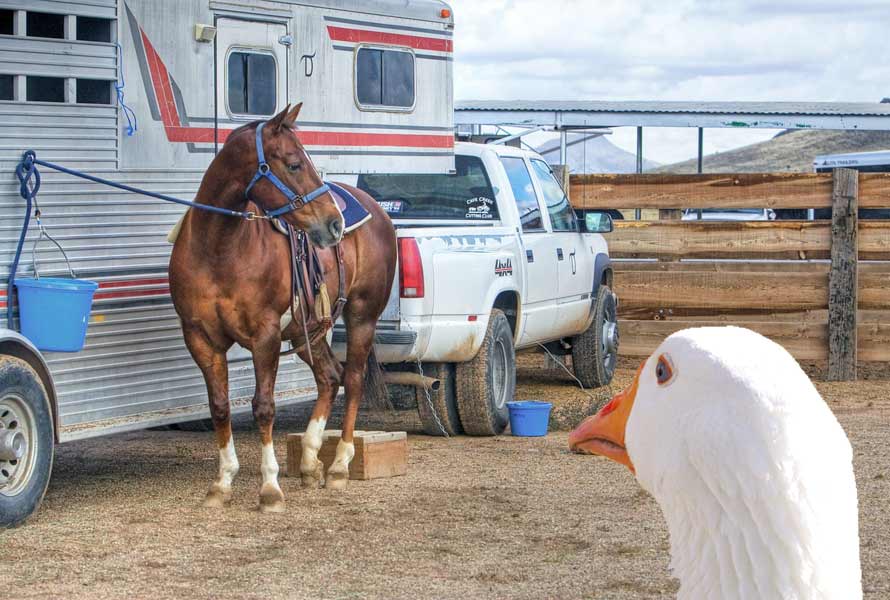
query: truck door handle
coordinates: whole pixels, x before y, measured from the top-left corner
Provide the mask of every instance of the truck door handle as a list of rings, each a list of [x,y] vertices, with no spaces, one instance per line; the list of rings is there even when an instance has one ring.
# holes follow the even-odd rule
[[[557,248],[556,251],[558,260],[560,261],[564,260],[563,248]]]
[[[574,250],[570,253],[570,257],[572,266],[572,271],[573,275],[576,274],[576,270],[577,266],[576,261],[576,251]]]

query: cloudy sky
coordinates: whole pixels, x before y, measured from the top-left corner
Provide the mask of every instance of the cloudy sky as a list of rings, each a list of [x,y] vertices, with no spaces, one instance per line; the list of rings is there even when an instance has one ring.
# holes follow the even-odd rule
[[[877,101],[890,94],[890,0],[449,0],[455,12],[455,99],[729,100]],[[645,130],[645,155],[664,164],[695,156],[696,146],[695,130]],[[746,132],[712,129],[705,132],[705,152],[720,151],[768,138],[776,132],[763,130]],[[612,141],[625,149],[634,149],[634,132],[626,128],[613,134]]]

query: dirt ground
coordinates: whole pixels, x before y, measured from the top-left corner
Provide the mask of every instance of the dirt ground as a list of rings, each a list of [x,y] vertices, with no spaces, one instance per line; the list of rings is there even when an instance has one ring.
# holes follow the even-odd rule
[[[399,478],[352,483],[344,493],[301,490],[298,477],[281,479],[289,506],[285,515],[262,515],[256,509],[259,480],[259,443],[248,419],[236,426],[236,444],[242,467],[232,506],[220,511],[203,510],[198,504],[216,470],[216,453],[209,433],[152,431],[68,444],[58,448],[52,481],[43,508],[24,527],[0,533],[0,589],[4,598],[433,598],[671,598],[678,587],[668,574],[668,536],[660,511],[625,468],[604,459],[569,454],[564,431],[541,438],[437,438],[409,435],[409,475]],[[853,441],[860,506],[861,552],[866,599],[890,598],[890,448],[890,381],[863,381],[851,384],[817,384]],[[567,376],[541,369],[539,357],[522,357],[517,397],[554,400],[554,427],[572,427],[595,403],[571,385]],[[302,430],[305,411],[289,410],[280,415],[276,443],[280,461],[284,464],[286,432]],[[634,363],[622,364],[615,383],[616,391],[632,377]]]

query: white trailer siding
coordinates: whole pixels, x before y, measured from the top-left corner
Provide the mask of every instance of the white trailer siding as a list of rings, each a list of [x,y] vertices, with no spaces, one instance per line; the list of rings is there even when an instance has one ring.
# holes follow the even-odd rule
[[[139,187],[191,200],[214,151],[214,143],[170,140],[165,116],[180,118],[178,134],[193,135],[188,129],[214,130],[214,45],[197,43],[193,36],[194,23],[212,23],[221,16],[270,19],[296,34],[294,45],[285,49],[288,87],[280,102],[304,100],[304,127],[322,141],[337,140],[328,134],[439,135],[438,148],[392,146],[372,146],[331,144],[310,146],[313,156],[331,172],[371,170],[445,170],[453,166],[453,149],[440,138],[451,135],[451,60],[428,60],[440,70],[417,79],[442,87],[435,102],[419,89],[414,113],[363,112],[332,100],[342,96],[324,83],[335,76],[352,82],[351,52],[332,50],[323,20],[334,13],[357,20],[386,20],[409,28],[417,21],[385,15],[397,2],[370,2],[377,12],[351,13],[333,8],[354,2],[312,2],[313,6],[253,1],[212,2],[176,0],[0,1],[0,8],[16,11],[16,35],[0,35],[0,73],[16,76],[14,100],[0,100],[0,326],[6,326],[6,284],[25,209],[13,171],[25,149],[34,149],[39,158]],[[84,350],[77,353],[45,353],[57,388],[63,440],[206,415],[206,391],[202,376],[185,348],[169,294],[167,271],[170,249],[165,236],[183,212],[180,206],[135,195],[41,168],[43,182],[38,199],[47,230],[65,247],[79,276],[99,281]],[[126,103],[135,110],[139,132],[129,138],[125,132],[126,121],[111,95],[112,104],[76,104],[76,78],[115,81],[118,70],[117,40],[122,44]],[[315,388],[308,366],[287,357],[281,363],[276,390],[282,403],[314,398]],[[230,395],[241,410],[255,388],[250,354],[237,347],[230,354]],[[22,30],[25,10],[66,15],[66,39],[26,38]],[[66,77],[64,102],[26,101],[24,78],[30,76]],[[84,42],[73,39],[73,16],[113,18],[112,42]],[[39,248],[41,274],[65,276],[65,263],[52,245],[44,241]],[[296,40],[312,40],[324,55],[311,78],[306,78],[299,58],[305,50]],[[31,276],[31,246],[38,233],[32,220],[18,276]],[[154,75],[166,70],[165,77],[152,79],[144,48],[135,42],[147,39],[155,51]],[[172,103],[159,110],[156,85],[166,81],[173,93]],[[229,119],[218,123],[220,130],[235,128],[243,122]],[[433,2],[423,2],[423,13],[434,17]],[[416,156],[428,150],[432,157]]]

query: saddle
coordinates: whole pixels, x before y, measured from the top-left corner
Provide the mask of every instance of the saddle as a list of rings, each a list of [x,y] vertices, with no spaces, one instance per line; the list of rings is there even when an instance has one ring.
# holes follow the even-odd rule
[[[337,244],[334,248],[337,261],[338,277],[337,300],[332,304],[325,280],[325,272],[318,255],[318,249],[308,241],[308,237],[303,231],[297,230],[282,220],[277,219],[272,222],[278,230],[288,236],[291,259],[291,316],[293,323],[298,320],[297,310],[299,306],[299,319],[302,325],[310,366],[312,362],[311,344],[326,333],[340,317],[347,300],[345,296],[345,270],[341,245]],[[335,184],[328,182],[333,197],[344,218],[344,232],[349,233],[368,221],[372,216],[349,191]],[[314,316],[319,326],[314,336],[310,338],[308,322]],[[296,347],[282,354],[284,355],[296,352],[300,347]],[[307,320],[307,312],[311,316]]]

